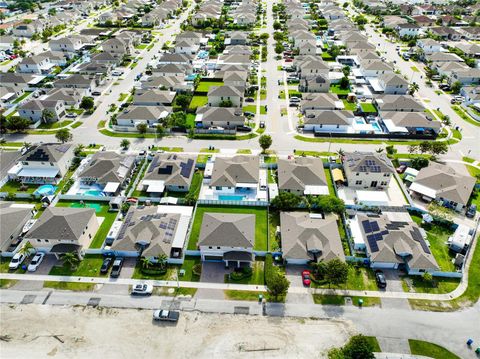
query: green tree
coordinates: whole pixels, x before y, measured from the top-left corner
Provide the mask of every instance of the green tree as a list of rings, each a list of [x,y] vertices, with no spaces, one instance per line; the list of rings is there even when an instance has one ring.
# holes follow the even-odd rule
[[[219,103],[219,107],[232,107],[233,105],[232,101],[229,99],[225,99],[227,100],[224,100]]]
[[[427,158],[423,157],[416,157],[412,159],[411,162],[410,166],[415,169],[418,170],[419,170],[428,166],[429,162],[429,161]]]
[[[28,241],[19,249],[18,253],[22,254],[28,257],[29,257],[31,253],[35,252],[35,249],[29,241]]]
[[[430,141],[423,141],[419,143],[418,150],[423,154],[431,151],[432,146]]]
[[[277,54],[281,54],[284,50],[285,49],[282,43],[278,42],[277,42],[275,46],[275,53]]]
[[[274,30],[280,30],[282,26],[280,22],[276,21],[275,21],[273,25]]]
[[[168,258],[165,254],[161,253],[157,258],[156,262],[159,267],[163,269],[165,269],[167,265],[167,262]]]
[[[342,89],[348,89],[349,87],[349,81],[347,77],[342,77],[339,82],[339,87]]]
[[[55,118],[55,114],[52,110],[45,108],[42,112],[42,120],[44,123],[48,123],[53,122],[53,121]]]
[[[461,88],[462,88],[462,84],[458,81],[454,82],[451,86],[451,89],[452,93],[457,94],[459,93]]]
[[[147,132],[148,126],[146,123],[139,123],[136,127],[136,128],[139,133],[143,135],[144,134]]]
[[[175,97],[175,104],[183,109],[186,109],[189,105],[191,101],[191,97],[187,95],[181,94]]]
[[[325,213],[331,213],[342,214],[345,210],[345,204],[343,200],[335,196],[329,195],[320,195],[313,198],[312,207],[316,210]]]
[[[74,155],[76,156],[80,156],[83,151],[84,151],[85,147],[83,144],[79,144],[75,147],[74,151]]]
[[[299,206],[302,201],[301,197],[293,193],[289,192],[280,192],[275,198],[271,200],[271,205],[275,208],[282,211],[295,209]]]
[[[55,136],[56,139],[61,142],[64,143],[69,141],[72,140],[72,136],[73,137],[69,129],[67,128],[63,128],[56,131]]]
[[[68,267],[71,270],[75,269],[78,265],[80,262],[80,260],[77,253],[73,252],[67,252],[69,253],[64,253],[61,257],[63,261],[63,265]]]
[[[172,112],[167,118],[167,126],[170,127],[186,127],[186,114],[183,112]]]
[[[350,66],[346,65],[348,66],[344,66],[342,69],[342,71],[344,75],[344,77],[347,77],[347,79],[349,75],[351,70]]]
[[[419,146],[415,144],[412,144],[408,146],[408,152],[411,154],[415,153],[419,150]]]
[[[410,95],[412,95],[419,90],[419,86],[418,83],[414,82],[413,83],[409,85],[409,91]]]
[[[346,283],[348,278],[348,265],[344,262],[337,258],[327,261],[325,268],[325,273],[324,280],[329,284],[329,289],[332,284],[334,285],[338,285]]]
[[[368,338],[362,335],[357,335],[350,338],[349,342],[344,346],[342,350],[345,358],[348,359],[373,359],[376,357],[373,353],[373,348]]]
[[[319,261],[321,262],[313,263],[312,266],[312,273],[316,280],[323,280],[326,274],[326,263],[323,261]]]
[[[442,154],[446,154],[448,151],[448,146],[446,142],[447,141],[436,141],[431,143],[430,153],[435,156]]]
[[[31,123],[28,119],[20,117],[18,117],[12,116],[14,117],[7,118],[5,122],[5,127],[9,130],[13,132],[22,132],[27,129],[30,125]]]
[[[91,97],[83,97],[79,106],[79,107],[88,111],[94,108],[94,99]]]
[[[141,264],[143,269],[149,269],[152,264],[151,258],[149,257],[141,257]]]
[[[57,12],[55,8],[51,8],[48,10],[48,14],[52,16],[55,16]]]
[[[431,283],[433,281],[433,277],[431,273],[427,272],[423,272],[425,273],[422,276],[423,280],[428,283]]]
[[[277,271],[275,271],[271,276],[270,280],[268,284],[268,290],[269,294],[273,297],[276,302],[280,296],[281,297],[285,296],[287,292],[290,285],[290,283],[286,277],[282,274]]]
[[[125,150],[127,150],[128,149],[130,145],[130,141],[127,139],[122,139],[121,143],[120,144],[121,147]]]
[[[265,153],[268,148],[272,145],[272,137],[269,135],[261,135],[259,139],[259,144],[262,149],[262,152]]]

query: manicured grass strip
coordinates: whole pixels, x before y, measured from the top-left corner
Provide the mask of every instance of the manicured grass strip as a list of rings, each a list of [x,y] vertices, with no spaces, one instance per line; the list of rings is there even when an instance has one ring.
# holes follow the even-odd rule
[[[351,92],[350,88],[343,89],[337,84],[332,84],[330,87],[330,92],[333,93],[340,95],[347,95]]]
[[[466,165],[466,167],[469,173],[472,177],[476,177],[480,175],[480,169],[479,169],[475,167],[470,165]]]
[[[11,287],[17,283],[18,281],[19,280],[14,280],[0,279],[0,288],[5,289],[7,289]]]
[[[249,207],[219,206],[197,206],[197,207],[188,245],[188,250],[196,250],[204,213],[225,213],[248,214],[255,214],[255,241],[254,250],[267,251],[267,212],[265,208],[259,207]]]
[[[460,359],[460,357],[451,352],[445,348],[439,345],[425,341],[410,339],[408,341],[409,343],[411,354],[417,355],[421,355],[432,358],[437,359]]]
[[[200,81],[198,86],[195,91],[198,92],[208,92],[211,86],[223,86],[223,82],[221,81],[217,82],[201,81]]]
[[[420,72],[418,68],[415,66],[411,66],[412,71],[416,72]]]
[[[74,129],[80,127],[83,123],[80,121],[78,121],[74,123],[74,124],[70,127]]]
[[[294,138],[300,141],[307,142],[313,142],[322,143],[327,142],[338,143],[361,144],[376,144],[399,145],[407,146],[410,145],[418,145],[423,141],[417,140],[413,140],[397,141],[385,139],[386,140],[360,139],[336,138],[324,137],[326,138],[318,137],[307,137],[299,135],[295,135]],[[444,141],[448,144],[455,144],[459,141],[455,139],[451,139],[450,141]]]
[[[313,294],[313,299],[315,304],[328,305],[344,305],[345,303],[345,299],[343,296],[337,295],[331,295]]]
[[[70,276],[76,276],[95,277],[100,276],[100,269],[103,262],[103,258],[102,255],[85,255],[84,259],[79,263],[77,268],[71,269],[70,267],[66,266],[59,267],[55,266],[50,270],[49,275]]]
[[[326,177],[328,187],[330,196],[331,195],[335,195],[335,190],[334,188],[332,176],[330,171],[327,167],[326,169],[324,169]]]
[[[380,352],[382,351],[378,342],[377,338],[373,336],[365,336],[366,340],[367,339],[371,346],[374,352]]]
[[[206,105],[208,102],[208,97],[206,96],[202,96],[194,95],[189,106],[190,109],[195,109],[198,107],[200,107]]]
[[[468,157],[462,157],[462,160],[465,162],[471,163],[475,162],[475,159]]]
[[[250,154],[252,153],[250,149],[239,149],[238,151],[237,149],[237,154]]]
[[[479,122],[475,120],[459,106],[455,105],[451,107],[462,119],[469,123],[478,127],[480,127],[480,122]]]
[[[366,113],[376,113],[377,111],[376,107],[373,104],[369,103],[361,103],[360,105],[363,112]]]
[[[256,114],[257,110],[257,106],[255,105],[246,105],[248,106],[244,106],[243,109],[244,112],[251,112],[255,114]],[[260,114],[262,114],[262,115],[267,113],[266,110],[265,106],[260,106]]]
[[[81,291],[92,291],[96,285],[92,283],[85,283],[65,282],[49,281],[45,281],[43,286],[45,287],[43,288],[51,288],[60,290]]]
[[[229,300],[250,301],[258,301],[259,299],[259,294],[266,298],[267,292],[253,291],[231,290],[224,290],[224,293],[225,299]]]
[[[0,143],[0,147],[22,147],[23,145],[23,143],[19,142],[6,142],[1,144]]]

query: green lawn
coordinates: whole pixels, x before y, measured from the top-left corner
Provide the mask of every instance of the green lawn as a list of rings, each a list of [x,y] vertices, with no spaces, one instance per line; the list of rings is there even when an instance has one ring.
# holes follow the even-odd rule
[[[464,162],[471,163],[475,162],[475,159],[468,157],[464,156],[463,158],[462,156],[462,159]]]
[[[454,259],[454,252],[453,254],[445,243],[446,243],[450,235],[454,232],[439,226],[435,226],[427,231],[427,238],[430,244],[430,248],[438,264],[443,271],[455,271],[455,267],[451,260]]]
[[[100,276],[100,270],[103,260],[103,255],[85,255],[84,259],[80,262],[77,268],[73,270],[68,267],[64,266],[60,267],[59,266],[55,266],[50,270],[49,275],[70,276],[78,276],[95,277]]]
[[[335,191],[332,176],[330,171],[327,167],[326,169],[324,169],[326,177],[328,187],[329,191],[329,194],[334,196],[335,195]]]
[[[451,107],[461,118],[467,122],[476,126],[480,127],[480,122],[479,122],[475,120],[459,106],[455,105]]]
[[[420,72],[418,68],[415,66],[411,66],[412,71],[415,72]]]
[[[38,129],[56,129],[68,126],[69,125],[74,122],[71,120],[64,120],[66,121],[47,123],[43,123],[38,126]]]
[[[121,93],[119,96],[119,97],[118,101],[121,102],[125,101],[129,95],[128,93]]]
[[[205,155],[201,154],[197,156],[197,163],[202,164],[206,164],[208,160],[208,158],[211,156],[207,155]]]
[[[142,50],[146,48],[147,48],[148,44],[138,44],[140,45],[136,45],[135,48],[135,49]]]
[[[197,207],[188,245],[188,250],[193,250],[197,249],[197,243],[201,228],[204,213],[212,212],[213,213],[232,213],[251,214],[255,214],[256,218],[255,225],[255,241],[254,250],[267,251],[267,212],[265,208],[255,207],[211,206],[203,206],[199,205]]]
[[[169,266],[167,269],[166,273],[162,274],[145,274],[141,272],[141,268],[142,264],[140,262],[135,266],[133,276],[132,274],[132,279],[136,279],[157,280],[174,280],[176,277],[176,270],[174,266]]]
[[[376,113],[377,111],[376,107],[371,103],[360,103],[361,108],[363,113]]]
[[[424,341],[419,340],[409,339],[408,341],[409,343],[411,354],[417,355],[421,355],[432,358],[437,359],[460,359],[460,357],[441,346],[436,344]]]
[[[355,111],[357,108],[357,104],[355,103],[349,102],[345,99],[342,100],[345,107],[345,110],[350,111]]]
[[[22,274],[26,272],[21,268],[21,265],[17,270],[13,271],[10,271],[9,268],[9,264],[11,260],[11,258],[5,257],[0,257],[0,273],[9,273]]]
[[[425,281],[422,277],[418,276],[413,276],[409,277],[402,277],[402,286],[405,292],[409,292],[411,288],[418,293],[429,293],[438,294],[449,293],[453,291],[459,284],[459,279],[449,278],[435,277],[432,282]]]
[[[104,217],[104,219],[94,238],[90,244],[89,248],[94,249],[101,248],[112,225],[117,215],[117,212],[110,212],[108,204],[101,202],[86,202],[87,207],[94,205],[95,207],[97,217]],[[79,202],[59,201],[56,206],[59,207],[66,207],[79,206]]]
[[[266,155],[268,156],[264,156],[264,163],[268,164],[271,163],[277,163],[277,156],[273,155]]]
[[[193,273],[193,266],[197,264],[201,264],[201,262],[200,257],[194,257],[186,256],[182,265],[180,269],[184,269],[185,273],[184,275],[179,277],[179,280],[182,281],[198,282],[200,280],[200,276],[197,275]]]
[[[264,261],[262,261],[256,260],[253,264],[252,268],[253,272],[251,277],[245,278],[243,278],[237,281],[230,278],[228,274],[225,275],[225,283],[239,284],[260,285],[264,285],[265,283],[264,272]]]
[[[239,154],[250,154],[252,153],[250,149],[238,149],[236,153]]]
[[[342,95],[347,95],[351,92],[350,88],[343,89],[337,84],[332,84],[330,87],[330,92],[335,94]]]
[[[250,301],[258,301],[260,295],[267,298],[268,296],[266,292],[256,291],[231,290],[224,290],[224,293],[225,299],[229,300]]]
[[[244,112],[251,112],[255,114],[256,114],[257,110],[257,106],[255,105],[246,105],[248,106],[244,106],[243,109]],[[266,110],[265,106],[260,106],[260,114],[262,114],[262,115],[267,113]]]
[[[276,232],[277,226],[280,226],[280,215],[278,211],[271,210],[270,212],[269,210],[269,251],[279,251],[281,246],[280,239],[276,237]]]
[[[81,291],[93,291],[95,284],[91,283],[85,283],[67,282],[45,281],[43,285],[44,288],[51,288],[60,290]]]
[[[30,95],[33,92],[24,92],[24,93],[13,101],[12,100],[12,104],[16,104],[20,102]]]
[[[313,299],[315,304],[328,305],[344,305],[345,303],[345,299],[343,296],[339,295],[331,295],[313,294]]]
[[[22,183],[17,181],[8,181],[5,185],[1,187],[0,192],[15,193],[22,193],[33,194],[34,191],[41,185],[36,185],[30,184],[26,185],[22,185]],[[21,192],[20,187],[25,186],[26,186],[28,190],[23,191],[23,189]]]
[[[475,177],[480,176],[480,169],[477,168],[473,166],[467,165],[466,166],[466,167],[469,173],[472,177]]]
[[[197,92],[208,92],[211,86],[223,86],[224,83],[222,81],[214,82],[200,81],[196,89],[194,90]]]
[[[330,287],[333,289],[339,289],[362,290],[368,290],[375,291],[379,289],[377,288],[373,271],[371,269],[360,266],[357,268],[352,264],[348,264],[348,278],[346,284],[337,286],[333,285]],[[329,288],[328,284],[312,282],[312,287],[323,288]]]
[[[190,113],[186,115],[186,124],[188,128],[194,128],[195,126],[195,121],[196,115],[194,114],[190,114]]]
[[[192,110],[205,105],[208,103],[208,97],[206,96],[202,96],[194,95],[190,104],[189,107]]]
[[[374,352],[380,352],[382,351],[378,342],[377,338],[373,336],[365,336],[365,338],[369,341],[371,346],[372,346]]]

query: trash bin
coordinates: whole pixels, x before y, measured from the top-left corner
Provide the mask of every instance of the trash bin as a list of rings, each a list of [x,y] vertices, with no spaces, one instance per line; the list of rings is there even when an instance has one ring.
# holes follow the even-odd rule
[[[258,299],[259,303],[261,303],[263,299],[263,295],[261,294],[259,294]]]
[[[476,354],[480,354],[480,347],[477,347],[475,351]]]
[[[363,299],[359,299],[358,301],[358,305],[361,307],[363,304]]]
[[[473,340],[471,338],[467,340],[466,344],[469,346],[471,346],[473,344]]]

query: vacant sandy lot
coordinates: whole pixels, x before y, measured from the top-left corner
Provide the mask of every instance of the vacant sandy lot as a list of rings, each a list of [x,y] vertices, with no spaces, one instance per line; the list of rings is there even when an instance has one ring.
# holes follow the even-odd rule
[[[322,357],[329,347],[342,345],[353,332],[352,327],[344,322],[257,317],[251,316],[190,313],[181,313],[181,319],[177,325],[152,323],[150,311],[60,307],[33,305],[9,306],[3,304],[0,308],[1,330],[0,352],[2,358],[116,358],[287,358]]]

